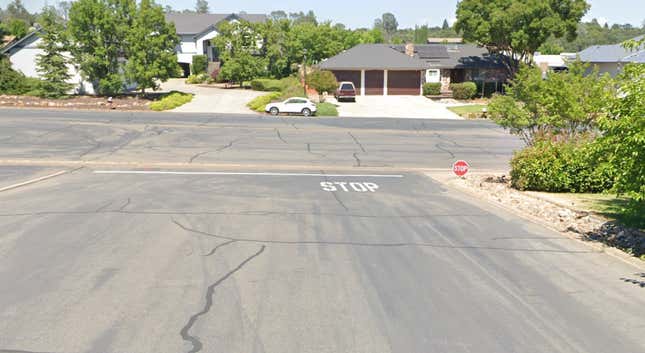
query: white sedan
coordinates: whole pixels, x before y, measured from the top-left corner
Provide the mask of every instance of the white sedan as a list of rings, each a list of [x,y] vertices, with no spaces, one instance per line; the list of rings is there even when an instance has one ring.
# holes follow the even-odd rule
[[[265,107],[265,111],[275,116],[281,113],[300,114],[306,117],[310,116],[316,113],[317,109],[316,104],[306,98],[294,97],[295,98],[290,98],[282,102],[270,103]]]

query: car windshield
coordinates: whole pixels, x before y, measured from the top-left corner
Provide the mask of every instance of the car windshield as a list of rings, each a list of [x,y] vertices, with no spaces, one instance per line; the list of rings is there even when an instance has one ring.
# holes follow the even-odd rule
[[[344,84],[341,86],[341,90],[353,90],[354,88],[352,84]]]

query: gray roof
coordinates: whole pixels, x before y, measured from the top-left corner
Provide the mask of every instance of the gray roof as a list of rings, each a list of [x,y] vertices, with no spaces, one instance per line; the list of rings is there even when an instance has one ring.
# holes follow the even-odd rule
[[[501,56],[489,54],[486,48],[470,44],[415,44],[414,52],[416,57],[427,62],[429,68],[450,69],[485,69],[504,68]],[[392,47],[401,52],[405,52],[405,46],[401,45],[397,46]]]
[[[428,68],[426,62],[417,58],[406,55],[385,44],[360,44],[324,61],[319,65],[321,69],[332,70],[359,70],[363,69],[384,70],[424,70]]]
[[[216,25],[222,21],[225,20],[241,19],[253,23],[258,23],[266,21],[267,16],[263,14],[248,14],[244,13],[236,14],[209,14],[187,13],[166,13],[166,20],[175,24],[177,34],[198,34],[210,27]]]
[[[11,56],[17,51],[29,45],[38,39],[42,30],[38,25],[37,28],[20,39],[11,43],[0,49],[0,54],[7,55]]]
[[[632,62],[630,58],[638,59],[640,57],[642,63],[642,56],[638,53],[645,51],[645,46],[643,46],[638,50],[630,50],[626,49],[620,44],[615,44],[611,45],[597,45],[589,47],[579,53],[580,60],[586,62],[602,63],[627,62]],[[634,40],[639,40],[643,38],[643,36],[635,37]]]

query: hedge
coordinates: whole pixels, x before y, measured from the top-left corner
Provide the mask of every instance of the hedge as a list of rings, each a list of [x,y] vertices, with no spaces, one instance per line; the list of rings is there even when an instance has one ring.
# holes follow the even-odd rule
[[[439,82],[430,82],[432,83],[427,83],[423,84],[423,95],[428,96],[433,96],[440,95],[441,93],[441,83]]]
[[[594,151],[593,145],[589,139],[583,139],[579,141],[558,141],[542,140],[516,153],[511,161],[511,180],[512,186],[520,190],[527,190],[553,192],[598,192],[609,190],[612,186],[614,178],[611,170]]]
[[[335,105],[328,103],[324,102],[326,103],[321,103],[317,104],[317,111],[316,115],[321,116],[338,116],[338,111]]]
[[[247,103],[247,106],[251,109],[258,112],[264,112],[266,105],[279,98],[282,95],[278,92],[273,92],[265,95],[259,96]]]
[[[195,75],[191,75],[186,79],[186,83],[189,84],[198,84],[208,82],[211,78],[208,74],[204,73],[200,73],[202,74]]]
[[[453,93],[453,97],[456,99],[468,100],[474,98],[477,93],[477,85],[473,82],[465,82],[463,83],[454,83],[450,85],[450,89],[451,89]]]
[[[282,91],[283,87],[283,83],[279,80],[273,79],[255,79],[251,81],[251,88],[254,90],[259,91],[278,92]]]
[[[172,91],[171,93],[161,99],[150,104],[150,109],[155,111],[159,111],[170,110],[185,104],[191,101],[193,97],[191,94],[181,93],[183,92]]]
[[[191,73],[194,75],[202,74],[207,72],[208,64],[208,60],[206,55],[194,55],[192,58]]]

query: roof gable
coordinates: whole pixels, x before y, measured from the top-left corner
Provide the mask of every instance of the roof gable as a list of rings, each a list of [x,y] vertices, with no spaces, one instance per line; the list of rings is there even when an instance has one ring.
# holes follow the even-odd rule
[[[427,68],[427,64],[423,61],[417,58],[406,55],[392,48],[391,46],[383,44],[360,44],[324,61],[319,65],[321,69],[334,70],[367,70],[371,69],[378,70],[423,70]]]
[[[258,23],[266,21],[266,15],[262,14],[247,14],[243,13],[237,14],[210,14],[188,13],[167,13],[165,16],[167,21],[175,24],[176,31],[178,35],[198,34],[207,31],[212,26],[214,26],[225,20],[244,20],[253,23]]]

